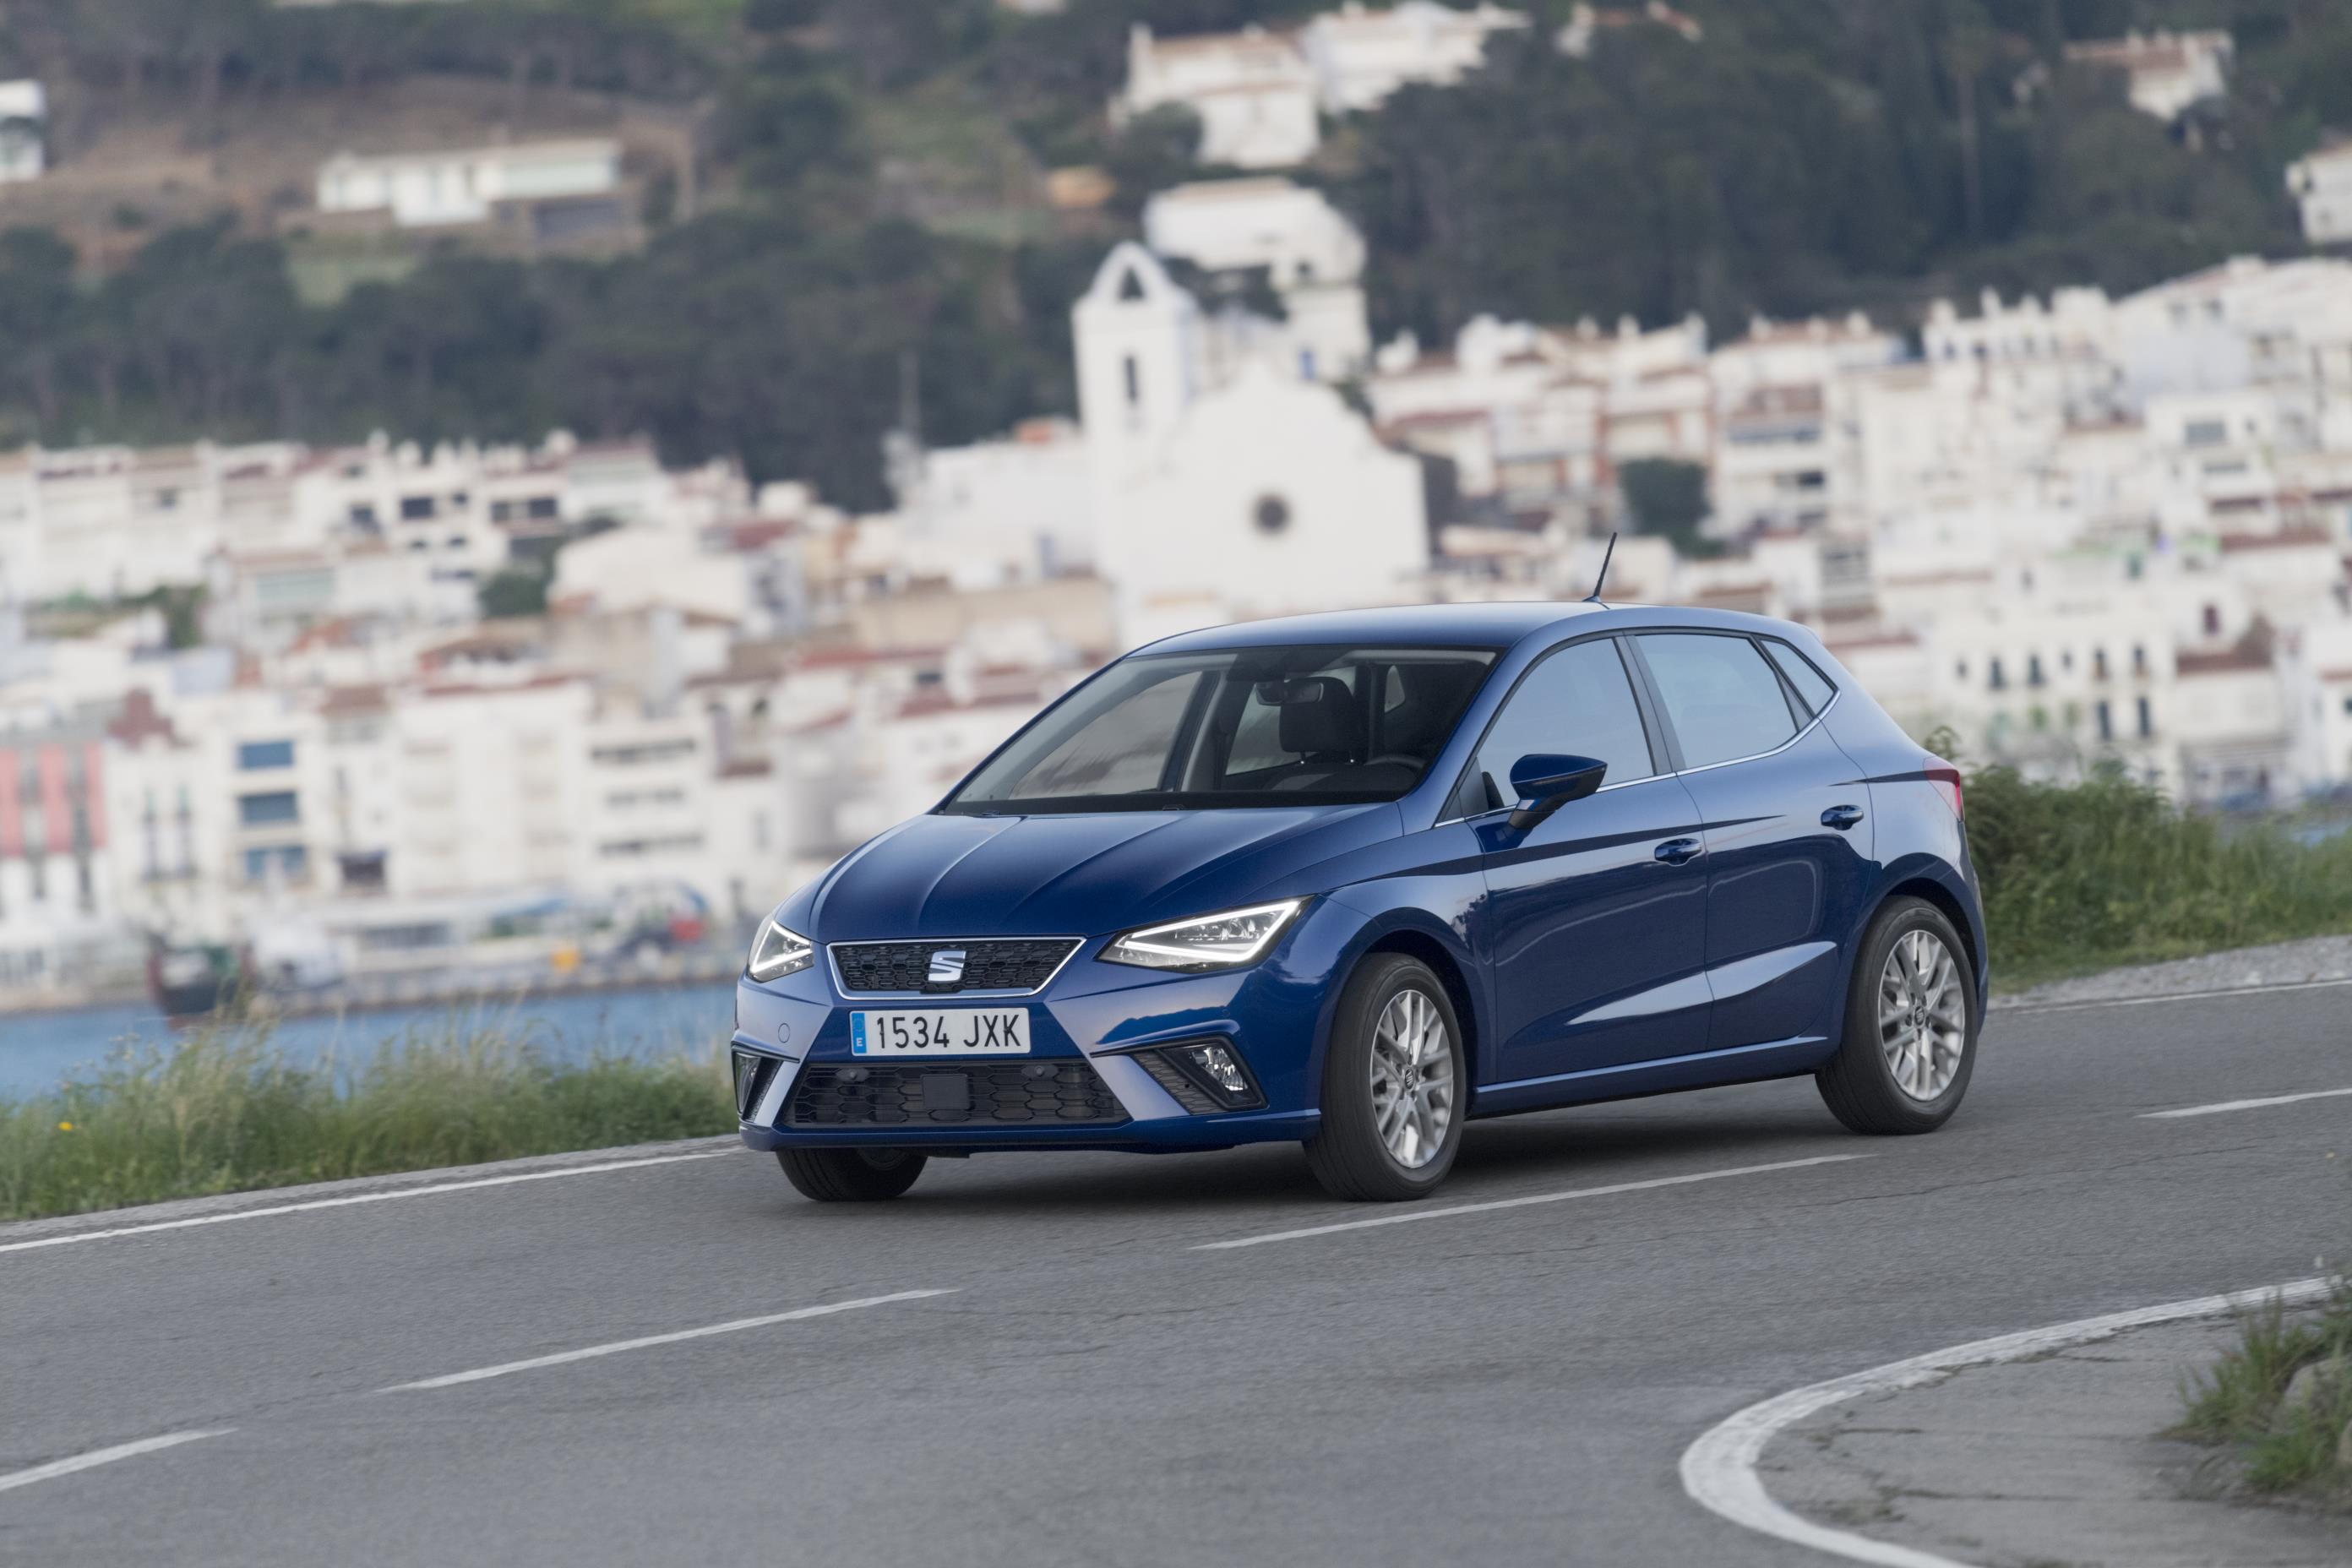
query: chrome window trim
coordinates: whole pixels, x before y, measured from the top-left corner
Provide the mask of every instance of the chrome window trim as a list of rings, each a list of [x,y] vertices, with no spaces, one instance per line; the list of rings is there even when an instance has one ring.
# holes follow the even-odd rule
[[[1832,700],[1813,716],[1812,720],[1784,742],[1765,752],[1716,763],[1678,770],[1673,776],[1679,777],[1766,759],[1779,754],[1797,745],[1822,723],[1843,696],[1842,690],[1833,690]]]
[[[917,999],[950,1004],[970,999],[983,1000],[1030,997],[1042,994],[1085,947],[1088,938],[1065,935],[992,935],[966,937],[871,939],[827,943],[825,948],[829,970],[836,994],[847,1000],[899,1000]],[[1002,942],[1063,942],[1071,943],[1067,953],[1038,985],[1028,990],[1008,989],[971,990],[950,992],[903,991],[851,991],[845,983],[837,964],[836,949],[927,943],[938,946]]]

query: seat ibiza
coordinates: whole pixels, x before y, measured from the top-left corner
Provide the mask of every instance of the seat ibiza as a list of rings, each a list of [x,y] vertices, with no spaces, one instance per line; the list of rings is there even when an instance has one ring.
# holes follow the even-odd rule
[[[1746,615],[1582,604],[1429,607],[1305,616],[1187,634],[1143,647],[1081,683],[1012,738],[933,809],[860,847],[763,921],[739,986],[731,1068],[742,1135],[815,1200],[895,1197],[937,1156],[1075,1148],[1165,1152],[1297,1140],[1321,1184],[1344,1199],[1414,1199],[1441,1183],[1473,1118],[1810,1073],[1836,1118],[1860,1133],[1922,1133],[1947,1121],[1967,1089],[1986,995],[1985,936],[1955,770],[1908,738],[1803,627]]]

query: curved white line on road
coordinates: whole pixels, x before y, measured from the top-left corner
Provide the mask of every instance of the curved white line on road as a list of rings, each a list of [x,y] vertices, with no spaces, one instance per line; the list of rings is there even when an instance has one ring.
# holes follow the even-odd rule
[[[567,1167],[365,1193],[111,1228],[68,1233],[0,1245],[0,1254],[29,1250],[294,1214],[562,1178],[729,1156],[739,1151],[729,1148]]]
[[[113,1462],[206,1438],[228,1435],[234,1428],[182,1431],[96,1450],[15,1473],[0,1477],[0,1492],[87,1470]]]
[[[1685,1491],[1702,1506],[1744,1528],[1849,1560],[1893,1568],[1970,1568],[1957,1560],[1828,1527],[1802,1518],[1772,1500],[1756,1469],[1765,1446],[1779,1433],[1822,1410],[1855,1400],[1930,1384],[1963,1368],[2007,1363],[2105,1339],[2136,1328],[2214,1317],[2278,1300],[2292,1307],[2325,1298],[2333,1281],[2318,1277],[2263,1289],[2172,1302],[1973,1342],[1791,1391],[1741,1410],[1701,1436],[1681,1458],[1680,1474]]]
[[[2352,1088],[2347,1088],[2213,1103],[2141,1114],[2141,1119],[2182,1119],[2255,1109],[2269,1108],[2326,1099],[2352,1097]]]
[[[642,1349],[893,1303],[959,1293],[956,1288],[913,1290],[816,1306],[560,1352],[394,1385],[376,1391],[384,1394],[437,1389]]]
[[[1223,1250],[1439,1218],[1490,1212],[1841,1163],[1874,1157],[1856,1153],[1822,1156],[1636,1181],[1439,1208],[1415,1208],[1357,1221],[1343,1222],[1196,1245],[1191,1250]]]

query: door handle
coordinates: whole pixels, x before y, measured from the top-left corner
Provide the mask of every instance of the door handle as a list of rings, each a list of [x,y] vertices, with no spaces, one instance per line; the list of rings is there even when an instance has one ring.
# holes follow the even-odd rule
[[[1842,805],[1829,808],[1822,813],[1820,820],[1823,826],[1842,831],[1850,830],[1863,821],[1865,814],[1858,805]]]
[[[1654,858],[1660,862],[1673,866],[1685,865],[1704,853],[1704,847],[1699,840],[1691,838],[1678,838],[1660,844],[1654,851]]]

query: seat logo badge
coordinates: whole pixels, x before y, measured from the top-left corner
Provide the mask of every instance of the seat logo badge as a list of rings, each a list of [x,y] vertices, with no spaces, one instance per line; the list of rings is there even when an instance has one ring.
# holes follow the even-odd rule
[[[958,985],[963,981],[967,954],[962,949],[946,949],[934,952],[929,958],[926,983],[934,985]]]

